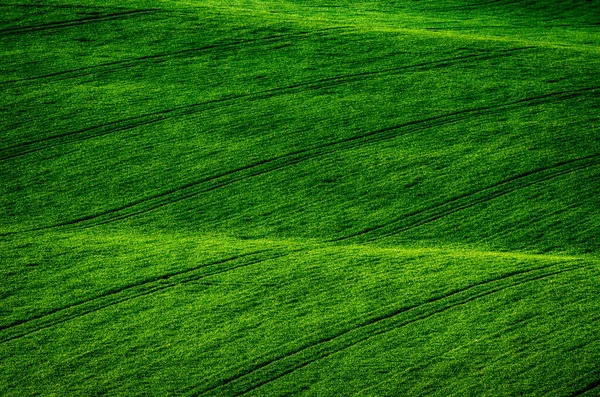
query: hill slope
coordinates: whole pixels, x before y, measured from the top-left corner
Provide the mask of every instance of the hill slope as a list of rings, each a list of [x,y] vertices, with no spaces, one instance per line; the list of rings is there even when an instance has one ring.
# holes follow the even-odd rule
[[[599,395],[598,332],[600,227],[600,6],[590,1],[379,1],[375,2],[263,1],[84,1],[72,3],[63,1],[0,3],[0,130],[0,269],[4,282],[0,290],[0,389],[2,395],[441,395]]]

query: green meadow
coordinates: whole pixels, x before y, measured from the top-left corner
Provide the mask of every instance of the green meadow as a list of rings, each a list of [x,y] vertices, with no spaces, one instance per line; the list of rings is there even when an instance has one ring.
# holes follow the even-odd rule
[[[0,396],[190,396],[600,396],[600,2],[580,0],[131,0],[0,0]]]

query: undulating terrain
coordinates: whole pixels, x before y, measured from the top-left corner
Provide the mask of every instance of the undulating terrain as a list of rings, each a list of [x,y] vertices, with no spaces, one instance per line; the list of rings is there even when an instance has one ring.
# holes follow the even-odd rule
[[[0,0],[0,395],[5,396],[565,396],[600,396],[600,2],[593,0],[131,0]]]

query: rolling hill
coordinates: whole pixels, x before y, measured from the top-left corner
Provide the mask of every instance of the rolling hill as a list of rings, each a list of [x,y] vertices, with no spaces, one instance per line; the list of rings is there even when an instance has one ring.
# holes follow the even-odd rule
[[[355,1],[277,0],[137,0],[128,2],[87,0],[0,1],[0,275],[0,396],[262,396],[303,395],[326,396],[600,396],[600,2],[579,0],[399,0]]]

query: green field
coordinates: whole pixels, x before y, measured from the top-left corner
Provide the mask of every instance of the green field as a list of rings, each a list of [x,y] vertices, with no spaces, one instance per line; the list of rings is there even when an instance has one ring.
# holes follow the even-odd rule
[[[134,0],[0,0],[0,396],[565,396],[600,396],[600,2],[593,0]]]

